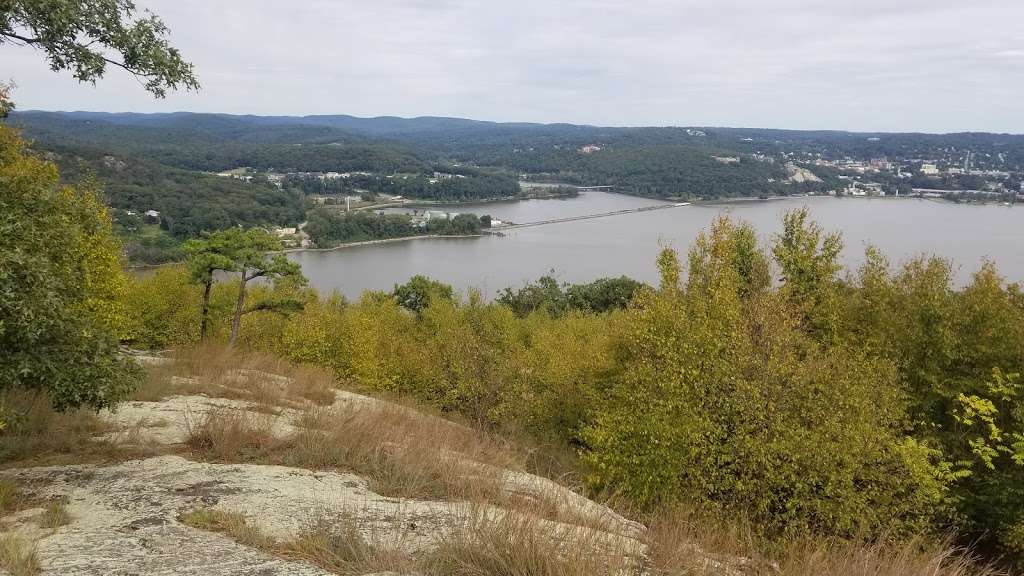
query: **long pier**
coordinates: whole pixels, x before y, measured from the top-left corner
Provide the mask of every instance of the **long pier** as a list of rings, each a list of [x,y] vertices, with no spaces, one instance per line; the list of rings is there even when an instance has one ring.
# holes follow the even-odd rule
[[[500,226],[494,230],[504,230],[529,227],[583,220],[602,218],[626,214],[644,212],[686,206],[690,205],[689,201],[671,204],[663,204],[615,211],[603,213],[559,218],[538,221],[525,223],[518,223]]]

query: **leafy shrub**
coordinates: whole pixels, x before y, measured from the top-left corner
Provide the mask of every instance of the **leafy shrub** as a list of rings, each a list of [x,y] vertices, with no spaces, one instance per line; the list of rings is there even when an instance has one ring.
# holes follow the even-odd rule
[[[306,309],[288,316],[253,314],[243,321],[241,342],[329,369],[345,383],[372,390],[410,396],[485,425],[517,430],[581,453],[591,488],[617,493],[644,507],[686,501],[710,512],[749,517],[767,537],[811,534],[877,538],[925,530],[962,530],[964,542],[980,542],[984,550],[1013,557],[1023,556],[1024,416],[1020,407],[1024,368],[1024,294],[1018,285],[1007,286],[992,265],[985,265],[965,289],[954,288],[949,261],[918,257],[895,270],[871,247],[860,270],[846,279],[838,277],[838,238],[819,230],[805,214],[790,215],[772,250],[774,265],[749,226],[721,220],[698,238],[684,268],[671,250],[658,257],[663,277],[657,289],[618,279],[566,287],[546,278],[488,304],[475,295],[460,299],[430,279],[417,279],[389,294],[368,292],[357,302],[305,293]],[[191,336],[196,314],[174,306],[193,289],[181,273],[166,272],[130,304],[133,317],[143,302],[162,298],[142,324],[168,342]],[[236,286],[218,283],[211,298],[211,338],[224,341]],[[773,266],[782,271],[783,285],[771,285]]]
[[[629,313],[624,337],[616,343],[619,365],[583,438],[594,485],[620,489],[638,503],[650,507],[686,498],[700,504],[745,514],[770,533],[813,532],[851,536],[893,530],[913,531],[927,525],[930,511],[944,502],[946,475],[934,461],[936,454],[903,436],[901,429],[905,413],[893,366],[848,347],[822,348],[801,327],[800,317],[783,299],[772,295],[743,296],[735,227],[722,220],[706,235],[700,237],[691,254],[690,276],[685,289],[672,280],[678,269],[671,252],[662,257],[663,279],[661,290],[642,293]]]
[[[0,385],[46,390],[55,406],[61,409],[86,405],[95,408],[107,406],[126,396],[139,378],[133,363],[119,356],[117,337],[124,328],[125,318],[122,300],[125,287],[118,247],[112,236],[110,220],[95,191],[88,184],[76,187],[60,186],[55,166],[25,154],[25,143],[9,128],[0,127],[0,270],[0,380]]]

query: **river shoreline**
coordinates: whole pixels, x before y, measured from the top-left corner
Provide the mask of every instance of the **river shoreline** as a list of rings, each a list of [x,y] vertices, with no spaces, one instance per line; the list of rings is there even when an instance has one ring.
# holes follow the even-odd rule
[[[344,243],[337,246],[326,248],[291,248],[271,253],[278,254],[287,254],[311,252],[331,252],[355,247],[411,241],[421,239],[454,238],[478,238],[490,235],[500,235],[499,231],[471,235],[422,235]],[[158,264],[129,264],[124,267],[126,271],[142,273],[164,267],[183,264],[185,261],[174,261]]]
[[[716,206],[767,204],[782,201],[822,199],[845,200],[853,203],[859,200],[886,200],[894,202],[901,200],[923,200],[930,204],[967,206],[998,205],[997,203],[958,203],[942,198],[923,198],[916,196],[858,197],[839,197],[824,195],[804,195],[802,196],[773,196],[765,198],[753,197],[744,197],[722,198],[711,200],[700,200],[689,203],[695,207],[712,208]],[[477,238],[489,235],[501,234],[502,228],[512,230],[522,226],[513,225],[506,227],[501,227],[476,235],[458,235],[454,236],[436,235],[421,235],[346,243],[328,248],[291,248],[278,253],[289,254],[308,252],[334,252],[342,249],[403,242],[427,238]],[[159,264],[129,264],[124,267],[127,271],[142,274],[169,266],[181,264],[181,260]],[[619,192],[609,192],[608,194],[633,198],[640,198],[668,204],[672,201]],[[415,203],[416,207],[443,206],[456,206],[469,203],[428,204],[424,203]],[[494,203],[517,202],[528,198],[518,199],[496,199],[489,201]],[[574,199],[579,197],[553,197],[550,199]],[[406,208],[413,204],[405,204]]]
[[[481,238],[492,233],[481,234],[461,235],[420,235],[395,238],[372,240],[344,243],[333,247],[325,248],[314,248],[310,247],[302,248],[293,248],[280,251],[275,253],[286,254],[308,252],[330,252],[354,247],[403,242],[421,239],[452,238]]]

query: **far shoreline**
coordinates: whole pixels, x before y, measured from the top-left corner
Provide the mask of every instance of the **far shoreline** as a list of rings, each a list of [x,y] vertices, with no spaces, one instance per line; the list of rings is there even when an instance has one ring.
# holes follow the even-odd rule
[[[925,197],[912,195],[888,196],[852,196],[808,195],[771,196],[763,198],[753,196],[746,196],[689,201],[691,206],[698,207],[709,207],[789,200],[831,199],[852,201],[865,200],[897,201],[904,200],[918,200],[942,204],[976,206],[994,206],[1003,207],[1001,202],[956,202],[945,198]],[[276,252],[282,254],[310,252],[330,252],[344,249],[381,244],[405,242],[421,239],[454,238],[478,238],[493,235],[501,235],[502,227],[479,234],[471,235],[418,235],[343,243],[329,248],[291,248]],[[156,264],[136,263],[128,263],[123,267],[127,272],[141,273],[157,270],[164,267],[182,264],[183,260]],[[552,196],[545,198],[492,199],[483,203],[514,202],[539,199],[566,200],[580,197],[568,197]],[[622,192],[610,191],[606,193],[653,200],[651,201],[669,203],[674,201]],[[434,204],[428,205],[420,204],[416,207],[443,206],[457,206],[457,204]],[[394,208],[400,206],[388,206]]]
[[[336,246],[325,248],[316,248],[312,247],[294,248],[286,249],[274,253],[285,254],[305,252],[328,252],[340,250],[347,248],[381,244],[403,242],[421,239],[474,238],[480,238],[494,233],[480,233],[482,234],[458,235],[419,235],[382,239],[343,243]]]

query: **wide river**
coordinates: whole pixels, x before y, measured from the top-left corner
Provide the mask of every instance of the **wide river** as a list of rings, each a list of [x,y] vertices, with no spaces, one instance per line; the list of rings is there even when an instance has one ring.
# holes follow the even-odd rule
[[[451,284],[463,292],[474,287],[490,298],[507,286],[520,286],[547,273],[567,282],[586,282],[602,277],[626,275],[652,284],[658,280],[655,259],[661,245],[672,246],[684,254],[698,233],[722,212],[752,223],[766,243],[780,230],[783,212],[807,205],[814,219],[828,230],[841,231],[845,243],[844,264],[853,268],[861,261],[866,244],[875,244],[896,263],[924,252],[951,258],[957,265],[957,282],[966,283],[985,257],[994,260],[1009,281],[1024,281],[1024,206],[956,205],[936,200],[837,198],[819,197],[707,205],[695,205],[509,230],[503,234],[472,238],[436,238],[343,248],[338,250],[294,252],[288,256],[300,264],[314,287],[323,292],[338,291],[353,299],[366,290],[389,290],[418,273]],[[571,199],[540,200],[460,206],[448,209],[490,215],[501,220],[522,223],[650,206],[659,201],[592,191]]]

